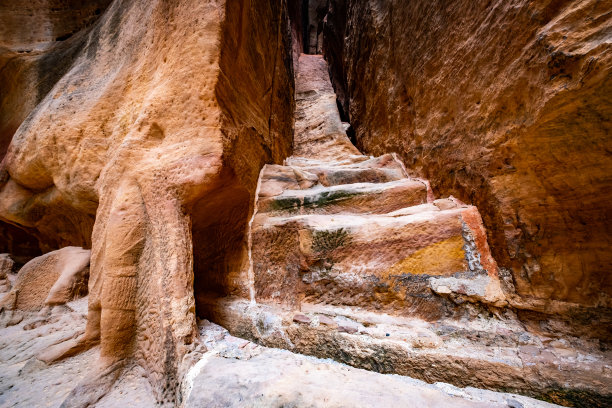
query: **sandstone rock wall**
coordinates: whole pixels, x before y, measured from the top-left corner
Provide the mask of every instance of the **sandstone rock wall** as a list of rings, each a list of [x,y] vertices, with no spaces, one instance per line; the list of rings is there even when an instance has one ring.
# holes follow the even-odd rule
[[[100,370],[93,371],[71,395],[71,404],[89,404],[105,393],[131,357],[146,370],[159,402],[174,404],[178,397],[177,374],[182,357],[195,341],[194,269],[204,282],[218,279],[217,271],[230,272],[229,258],[241,260],[241,248],[230,254],[225,250],[241,244],[259,170],[263,163],[280,161],[290,152],[293,121],[293,81],[284,2],[166,1],[114,0],[90,28],[74,35],[82,40],[67,60],[61,53],[65,48],[49,48],[48,55],[68,63],[44,95],[21,106],[9,104],[5,109],[19,111],[35,105],[14,134],[0,170],[0,219],[43,236],[49,248],[72,244],[92,248],[88,324],[84,337],[57,345],[46,353],[45,362],[60,359],[101,342]],[[29,95],[30,89],[15,90]],[[233,223],[219,229],[229,219]]]
[[[325,33],[324,51],[342,107],[348,110],[360,150],[374,155],[398,151],[408,167],[430,180],[435,193],[452,194],[477,206],[483,215],[494,255],[501,267],[509,268],[520,299],[513,300],[516,307],[549,312],[572,305],[609,308],[612,291],[610,246],[612,233],[609,224],[612,164],[610,157],[612,90],[611,1],[393,1],[331,0]],[[579,318],[589,325],[588,313]]]
[[[146,376],[160,406],[181,404],[181,375],[204,354],[195,314],[212,317],[236,333],[269,345],[336,359],[371,370],[414,375],[427,380],[522,391],[567,403],[574,394],[602,401],[609,397],[608,347],[586,337],[610,338],[609,214],[610,165],[610,0],[463,1],[326,0],[123,0],[0,2],[0,252],[9,251],[18,264],[39,253],[71,244],[91,249],[87,326],[45,345],[38,359],[51,364],[99,344],[99,363],[69,395],[66,406],[91,406],[110,391],[126,366]],[[29,264],[10,294],[31,294],[12,304],[32,311],[69,300],[87,272],[84,266],[43,278],[45,255]],[[300,65],[296,50],[319,52],[323,43],[336,94],[320,56],[306,56]],[[360,150],[380,158],[361,156],[345,134],[349,114]],[[478,212],[475,203],[483,214],[495,260],[491,257]],[[429,178],[437,194],[461,197],[434,201],[430,186],[421,177]],[[582,338],[567,336],[568,326],[583,325]],[[296,90],[292,65],[303,68]],[[8,290],[14,281],[12,271],[1,285]],[[249,223],[258,191],[258,212]],[[538,313],[561,314],[561,322]],[[518,321],[512,308],[527,310]],[[392,152],[398,152],[417,179]],[[42,321],[23,325],[35,330]]]
[[[24,2],[6,1],[0,3],[0,161],[4,157],[13,135],[19,126],[69,68],[85,43],[87,34],[92,25],[104,11],[111,0],[95,0],[83,2],[79,0],[61,1],[37,1]],[[40,254],[40,249],[47,251],[71,244],[91,246],[89,236],[78,237],[73,233],[70,238],[56,234],[55,230],[45,231],[45,227],[36,229],[33,221],[20,223],[18,228],[6,223],[8,219],[0,219],[0,230],[6,241],[0,243],[1,250],[29,257]],[[3,184],[7,175],[0,171],[0,183]]]

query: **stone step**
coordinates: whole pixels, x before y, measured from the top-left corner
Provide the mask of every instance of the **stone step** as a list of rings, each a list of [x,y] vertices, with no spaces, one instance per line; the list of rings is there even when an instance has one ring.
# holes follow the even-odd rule
[[[428,318],[436,318],[457,310],[453,302],[457,300],[485,303],[498,306],[505,304],[498,277],[496,264],[490,254],[477,208],[470,206],[441,209],[432,203],[419,206],[418,211],[409,215],[341,214],[322,214],[283,216],[270,216],[264,212],[256,215],[251,229],[254,288],[256,301],[280,303],[298,309],[301,302],[350,306],[402,315],[417,315]]]
[[[216,407],[307,407],[311,408],[344,407],[374,407],[397,408],[413,407],[496,408],[520,407],[529,408],[552,408],[558,406],[514,394],[507,394],[478,389],[458,388],[446,383],[429,384],[409,377],[394,376],[358,369],[327,359],[319,359],[274,348],[267,348],[229,334],[224,328],[204,320],[199,323],[200,336],[208,351],[186,376],[191,380],[184,394],[185,408]]]
[[[367,162],[369,160],[376,160],[374,158],[359,154],[353,154],[351,155],[347,155],[340,158],[332,159],[325,159],[308,157],[292,156],[285,159],[284,164],[290,166],[304,167],[329,166],[335,167],[340,166],[357,166],[361,163]]]
[[[403,179],[407,177],[401,164],[392,154],[387,154],[374,158],[367,158],[358,162],[351,161],[336,163],[303,160],[299,161],[289,161],[294,164],[294,167],[298,167],[302,170],[317,176],[320,183],[325,186],[369,182],[388,182]]]
[[[402,165],[393,155],[389,154],[374,158],[367,158],[363,155],[364,160],[348,160],[338,163],[309,159],[291,160],[292,165],[267,165],[262,172],[258,197],[258,212],[302,214],[315,212],[325,214],[338,213],[344,211],[348,213],[385,213],[424,203],[431,199],[431,192],[427,183],[418,179],[407,178]]]
[[[588,401],[609,401],[612,377],[608,375],[610,351],[600,350],[597,344],[576,343],[572,346],[565,342],[528,333],[520,323],[512,319],[486,319],[473,317],[461,319],[441,319],[433,323],[413,317],[401,317],[353,308],[303,303],[300,311],[270,303],[264,304],[236,298],[208,299],[209,318],[225,327],[232,335],[251,340],[268,347],[283,348],[298,353],[335,360],[353,366],[380,373],[406,375],[432,383],[447,382],[462,387],[478,387],[507,392],[516,392],[551,401],[574,402],[579,398],[589,406]],[[506,406],[524,406],[514,402]]]
[[[327,162],[316,160],[297,158],[293,157],[286,160],[286,165],[267,165],[262,169],[259,196],[264,197],[279,195],[285,190],[297,190],[310,188],[318,183],[327,187],[345,184],[364,183],[381,183],[400,180],[407,178],[401,165],[391,154],[375,158],[368,158],[364,156],[353,156],[351,160],[336,162]]]
[[[268,215],[295,214],[333,214],[342,212],[355,214],[362,213],[384,214],[407,207],[427,203],[427,188],[425,184],[419,181],[410,179],[402,179],[394,181],[381,183],[358,183],[338,185],[327,187],[318,184],[308,189],[300,190],[287,189],[280,194],[272,197],[260,197],[257,204],[259,213],[268,213]]]

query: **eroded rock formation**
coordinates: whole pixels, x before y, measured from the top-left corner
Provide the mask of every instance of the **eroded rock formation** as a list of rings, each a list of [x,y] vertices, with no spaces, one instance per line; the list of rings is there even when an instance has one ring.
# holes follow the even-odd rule
[[[494,255],[501,267],[509,269],[519,297],[512,298],[514,307],[565,316],[566,322],[550,330],[568,330],[609,339],[610,315],[612,284],[609,272],[612,266],[609,216],[612,166],[610,154],[612,75],[610,1],[392,1],[331,0],[324,30],[324,48],[342,108],[349,114],[359,148],[370,154],[398,152],[414,175],[428,178],[435,193],[450,194],[478,206],[482,214]],[[523,312],[523,317],[540,321],[552,317]]]
[[[8,254],[0,254],[0,293],[6,292],[12,288],[12,283],[10,279],[10,276],[13,271],[14,262]]]
[[[354,406],[421,404],[465,406],[545,407],[551,404],[501,392],[455,388],[471,386],[524,394],[571,406],[608,406],[611,400],[610,349],[609,227],[605,225],[610,166],[607,139],[610,110],[609,1],[457,2],[318,0],[153,1],[131,0],[52,1],[0,2],[0,238],[0,265],[0,405],[31,406],[38,402],[26,389],[34,382],[45,392],[45,403],[67,407],[253,405],[337,403]],[[350,380],[339,395],[328,391],[340,374]],[[437,385],[429,386],[409,378],[389,377],[385,373],[408,375]]]
[[[100,342],[100,370],[91,374],[72,394],[69,404],[80,406],[99,399],[131,358],[145,369],[160,402],[174,404],[178,397],[176,377],[182,357],[195,340],[194,268],[200,280],[212,279],[224,267],[208,260],[225,245],[232,248],[231,257],[242,255],[232,247],[240,242],[260,166],[267,162],[280,160],[289,154],[292,137],[293,85],[285,9],[281,2],[160,2],[118,0],[111,3],[95,24],[73,36],[80,41],[70,60],[55,55],[69,65],[19,127],[1,164],[0,217],[5,221],[41,233],[49,245],[77,244],[92,248],[87,329],[83,337],[59,345],[45,354],[46,362],[66,357]],[[230,219],[236,226],[211,235],[209,227]],[[221,215],[229,200],[235,207]],[[204,248],[205,256],[198,256],[198,245]],[[195,250],[191,237],[199,238]],[[62,50],[58,45],[48,53]]]

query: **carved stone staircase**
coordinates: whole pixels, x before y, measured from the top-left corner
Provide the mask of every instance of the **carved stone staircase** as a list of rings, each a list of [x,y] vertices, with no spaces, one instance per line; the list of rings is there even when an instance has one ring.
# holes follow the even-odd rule
[[[567,403],[566,390],[579,389],[583,397],[601,392],[600,374],[605,368],[605,357],[591,355],[588,362],[574,352],[560,348],[552,341],[527,333],[507,304],[496,263],[491,256],[478,210],[453,198],[435,199],[427,181],[411,177],[394,153],[374,158],[362,155],[350,142],[340,118],[325,61],[319,55],[301,55],[296,78],[296,110],[294,155],[282,165],[267,165],[262,169],[256,196],[255,211],[249,227],[249,261],[248,280],[250,299],[226,297],[207,306],[212,320],[226,327],[233,334],[270,346],[336,360],[373,371],[408,375],[431,382],[444,381],[460,386],[472,386],[517,392]]]
[[[330,82],[325,61],[318,55],[301,55],[296,82],[295,155],[287,159],[284,166],[268,165],[262,170],[256,205],[256,212],[251,227],[252,274],[255,301],[282,304],[299,310],[303,303],[349,306],[398,315],[435,318],[458,309],[455,303],[447,304],[450,295],[497,306],[505,305],[497,273],[497,267],[489,251],[484,230],[477,209],[452,198],[435,200],[427,182],[409,176],[400,160],[392,153],[374,159],[360,154],[347,137],[336,106],[336,98]]]

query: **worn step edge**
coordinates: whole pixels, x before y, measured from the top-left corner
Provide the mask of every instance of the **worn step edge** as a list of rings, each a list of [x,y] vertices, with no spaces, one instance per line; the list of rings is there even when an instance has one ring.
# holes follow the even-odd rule
[[[466,210],[476,210],[473,206],[460,207],[447,209],[441,209],[434,205],[422,204],[417,206],[407,207],[412,208],[417,212],[405,214],[401,212],[402,209],[386,214],[370,214],[352,213],[348,212],[340,214],[298,214],[287,216],[269,216],[265,214],[257,214],[258,222],[258,226],[281,226],[289,222],[297,222],[309,228],[325,230],[336,230],[342,228],[360,228],[369,225],[374,224],[379,227],[394,226],[424,222],[432,220],[436,217],[454,215],[458,217]]]
[[[472,347],[468,343],[454,350],[436,350],[424,347],[418,348],[399,341],[381,339],[324,324],[313,325],[310,316],[280,308],[275,305],[254,304],[244,299],[223,298],[214,300],[209,299],[208,310],[210,319],[223,326],[233,335],[254,341],[265,346],[280,348],[303,354],[332,359],[352,366],[381,373],[405,375],[429,382],[446,382],[461,387],[470,386],[504,392],[513,392],[558,403],[574,405],[576,401],[589,401],[597,406],[607,406],[612,399],[612,376],[603,374],[600,367],[593,368],[593,356],[585,363],[572,360],[533,363],[529,362],[514,364],[503,359],[490,358],[482,352],[483,347]]]
[[[334,212],[345,211],[351,213],[386,213],[427,202],[427,191],[425,185],[419,181],[407,179],[403,179],[384,183],[363,183],[345,184],[326,187],[318,184],[308,189],[300,190],[285,190],[281,194],[270,197],[261,197],[258,201],[258,213],[298,212],[304,210],[326,212]]]

